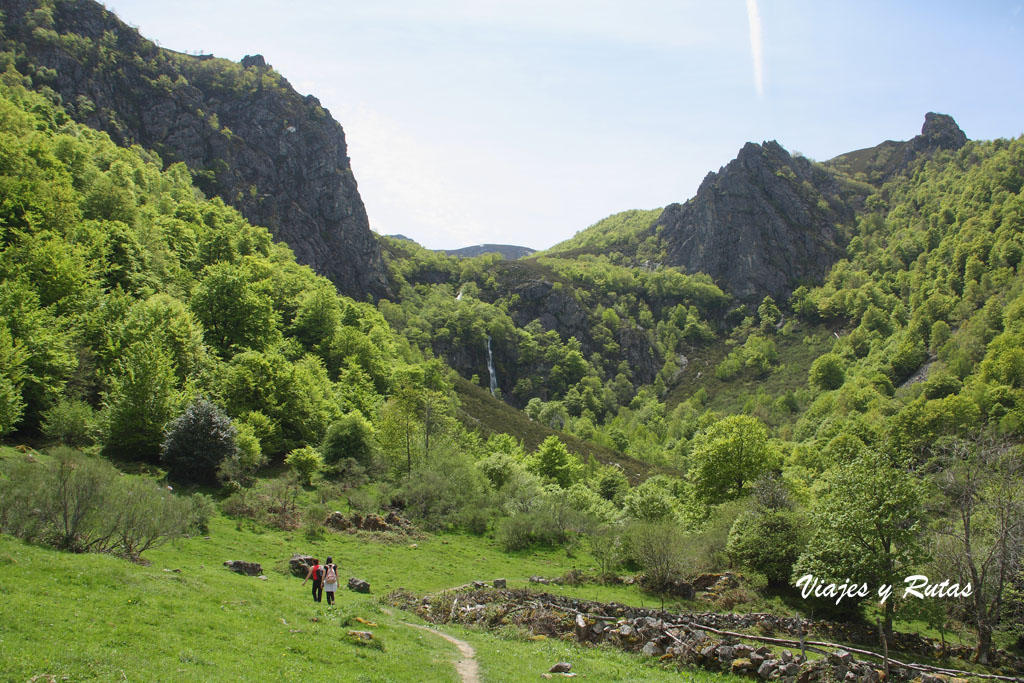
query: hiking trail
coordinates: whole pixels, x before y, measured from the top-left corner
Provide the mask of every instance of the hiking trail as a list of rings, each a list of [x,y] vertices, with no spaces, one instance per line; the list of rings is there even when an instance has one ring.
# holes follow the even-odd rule
[[[455,668],[464,683],[480,683],[479,671],[475,656],[475,651],[471,645],[464,641],[447,634],[439,630],[426,626],[403,622],[404,625],[431,633],[445,639],[456,646],[463,658],[455,662]]]

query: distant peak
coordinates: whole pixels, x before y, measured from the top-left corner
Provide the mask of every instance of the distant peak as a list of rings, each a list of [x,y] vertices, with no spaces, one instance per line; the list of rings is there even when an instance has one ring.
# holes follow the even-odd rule
[[[254,66],[262,68],[266,68],[267,64],[264,57],[260,54],[256,54],[254,55],[247,55],[242,58],[241,65],[246,68]]]
[[[929,112],[925,116],[925,120],[919,137],[927,147],[955,150],[960,148],[966,143],[968,138],[950,115]]]

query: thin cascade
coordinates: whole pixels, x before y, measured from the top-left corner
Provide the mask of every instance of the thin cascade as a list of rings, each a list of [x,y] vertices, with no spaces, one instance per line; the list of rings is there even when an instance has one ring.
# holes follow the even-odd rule
[[[496,396],[497,388],[497,383],[495,369],[494,369],[491,345],[491,337],[487,336],[487,363],[489,375],[490,391],[492,396]]]

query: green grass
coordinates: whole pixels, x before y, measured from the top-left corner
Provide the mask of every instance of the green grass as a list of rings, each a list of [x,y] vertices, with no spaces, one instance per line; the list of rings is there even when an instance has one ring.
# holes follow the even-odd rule
[[[316,676],[348,681],[457,681],[452,663],[458,654],[450,643],[403,625],[405,621],[420,622],[414,615],[385,607],[380,598],[399,586],[418,592],[438,591],[474,580],[508,579],[511,586],[525,586],[530,575],[559,576],[577,562],[559,550],[506,555],[486,538],[460,534],[429,536],[399,543],[383,543],[345,534],[329,534],[311,543],[299,532],[287,533],[215,515],[208,538],[189,538],[146,553],[147,567],[109,556],[65,554],[0,535],[0,669],[3,680],[25,681],[42,674],[79,680],[122,680],[122,673],[129,680],[295,680]],[[660,680],[670,674],[636,655],[557,642],[538,642],[446,626],[477,647],[485,681],[535,679],[558,659],[571,658],[577,671],[605,680]],[[343,584],[350,575],[369,580],[374,594],[365,597],[342,589],[335,610],[312,603],[308,587],[286,572],[286,563],[293,551],[336,558]],[[587,586],[578,588],[551,586],[544,589],[593,599],[654,604],[629,586]],[[267,580],[233,574],[221,565],[230,558],[261,562]],[[357,644],[345,636],[350,629],[371,630],[376,636],[370,645]],[[378,624],[372,628],[350,620],[356,616]]]

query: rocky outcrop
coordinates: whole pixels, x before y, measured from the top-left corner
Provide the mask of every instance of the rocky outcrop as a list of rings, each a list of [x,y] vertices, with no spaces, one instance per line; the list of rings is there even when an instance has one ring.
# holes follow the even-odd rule
[[[845,240],[840,227],[853,224],[854,212],[841,198],[842,189],[834,176],[803,157],[793,157],[774,140],[760,145],[749,142],[729,165],[707,176],[691,201],[667,206],[658,221],[669,264],[709,274],[718,285],[742,301],[757,303],[767,294],[783,302],[799,283],[820,281],[833,263],[843,256]]]
[[[239,210],[251,223],[264,226],[293,249],[298,260],[331,279],[342,291],[358,299],[387,293],[384,264],[351,171],[343,129],[313,96],[302,97],[258,55],[246,57],[238,63],[206,56],[191,56],[160,48],[92,0],[56,3],[50,13],[35,11],[39,3],[28,0],[6,1],[3,46],[20,54],[18,68],[32,76],[34,87],[57,94],[72,117],[107,133],[120,145],[136,144],[159,153],[165,163],[185,162],[193,172],[196,184],[209,196],[218,196]]]
[[[259,576],[263,574],[262,568],[260,564],[246,561],[226,561],[222,564],[230,570],[237,573],[249,576]]]
[[[928,112],[920,134],[907,141],[896,141],[888,140],[873,147],[845,153],[825,162],[825,166],[855,178],[866,181],[875,186],[879,186],[896,175],[906,173],[914,163],[923,158],[929,158],[941,150],[955,151],[967,144],[968,138],[950,115]]]
[[[349,591],[350,590],[361,593],[370,593],[370,584],[364,580],[353,577],[349,579],[348,584]]]
[[[289,560],[289,570],[292,575],[303,578],[307,576],[310,568],[316,564],[314,556],[304,555],[296,553]]]

